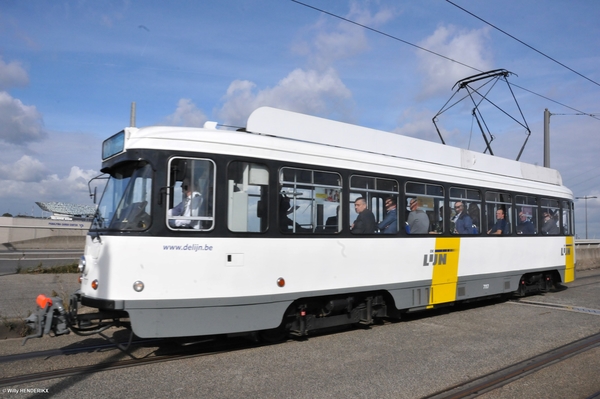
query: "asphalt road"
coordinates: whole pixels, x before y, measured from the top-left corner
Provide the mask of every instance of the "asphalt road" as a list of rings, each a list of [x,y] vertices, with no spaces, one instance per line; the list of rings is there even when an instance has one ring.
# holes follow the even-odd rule
[[[558,306],[544,307],[509,301],[499,301],[413,316],[397,323],[389,323],[368,329],[349,329],[269,346],[260,346],[155,364],[55,379],[11,387],[48,389],[49,397],[60,398],[84,397],[111,398],[118,397],[141,398],[173,397],[178,398],[421,398],[469,379],[490,373],[599,332],[600,326],[600,269],[578,272],[576,281],[569,284],[566,290],[534,296],[528,299]],[[600,368],[600,347],[596,348],[550,366],[483,396],[487,398],[587,398],[600,391],[600,382],[597,373]],[[145,356],[160,352],[162,348],[145,347],[127,355],[115,350],[39,359],[25,367],[55,369],[79,363],[91,364]],[[0,354],[20,353],[53,348],[64,348],[93,339],[69,336],[31,340],[23,348],[19,339],[0,340]],[[0,363],[0,374],[17,373],[15,365]]]

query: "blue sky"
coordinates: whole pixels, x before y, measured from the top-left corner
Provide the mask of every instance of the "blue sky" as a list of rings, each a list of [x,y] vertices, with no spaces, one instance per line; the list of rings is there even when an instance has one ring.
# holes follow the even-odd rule
[[[87,181],[100,172],[100,142],[128,125],[131,101],[137,102],[137,126],[161,124],[200,127],[207,119],[242,127],[253,108],[268,105],[435,141],[440,141],[431,120],[453,94],[452,86],[459,80],[483,71],[502,68],[513,72],[508,81],[528,90],[512,87],[532,134],[520,160],[543,165],[543,112],[546,107],[551,111],[551,167],[558,169],[576,196],[600,196],[600,119],[576,113],[600,114],[600,27],[600,4],[594,1],[506,0],[501,2],[452,0],[458,5],[586,77],[579,76],[444,0],[393,1],[306,0],[302,2],[387,34],[377,33],[288,0],[158,1],[51,1],[3,0],[0,9],[0,213],[41,214],[34,201],[89,203]],[[484,143],[471,118],[471,105],[465,101],[438,118],[447,143],[482,152]],[[494,154],[515,159],[525,138],[525,130],[490,107],[483,113],[494,134]],[[498,83],[488,96],[512,115],[519,115],[506,85]],[[590,237],[600,237],[600,198],[588,200],[588,229]],[[575,202],[578,236],[585,236],[584,201]],[[472,68],[438,57],[389,36],[446,56]]]

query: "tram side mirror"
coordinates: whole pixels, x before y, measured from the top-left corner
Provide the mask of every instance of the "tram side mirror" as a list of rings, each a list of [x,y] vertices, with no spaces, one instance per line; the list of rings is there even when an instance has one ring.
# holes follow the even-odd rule
[[[90,197],[92,198],[94,204],[96,204],[97,187],[94,187],[93,193],[90,193]]]

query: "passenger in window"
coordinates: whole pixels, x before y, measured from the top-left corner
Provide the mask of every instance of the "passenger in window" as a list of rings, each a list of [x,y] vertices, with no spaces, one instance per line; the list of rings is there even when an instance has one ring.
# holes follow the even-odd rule
[[[199,226],[198,221],[189,219],[172,219],[177,216],[190,217],[197,216],[202,202],[202,195],[198,192],[194,191],[188,179],[184,179],[181,186],[182,192],[182,201],[173,208],[168,211],[169,223],[170,227],[198,228]]]
[[[549,210],[544,212],[544,224],[542,227],[542,233],[548,235],[555,235],[559,234],[559,229],[556,220],[554,220],[551,209]]]
[[[421,200],[414,198],[410,200],[409,205],[411,211],[408,217],[407,221],[409,228],[410,234],[429,234],[429,226],[430,222],[429,218],[424,211],[420,209],[422,206]]]
[[[488,230],[487,234],[498,235],[508,234],[508,225],[505,219],[505,214],[504,209],[500,208],[496,211],[496,222],[492,227],[490,230]]]
[[[292,213],[294,209],[291,205],[291,199],[284,195],[280,195],[279,214],[279,224],[281,232],[289,232],[293,231],[294,221],[287,216]],[[309,231],[309,229],[302,228],[297,222],[295,225],[295,232],[304,231]]]
[[[527,215],[523,212],[519,212],[519,220],[517,224],[517,234],[532,235],[536,234],[535,233],[535,228],[532,222],[528,219]]]
[[[397,207],[395,198],[391,197],[387,197],[385,201],[386,215],[382,221],[378,225],[380,232],[384,234],[397,234]]]
[[[352,233],[357,234],[371,234],[375,233],[377,226],[374,215],[367,207],[366,200],[362,197],[360,197],[355,200],[355,210],[358,216],[352,225],[351,228]]]
[[[335,216],[328,217],[326,221],[324,230],[330,232],[337,232],[339,226],[338,221],[338,217],[340,208],[338,205],[336,208],[336,212]]]
[[[472,220],[473,224],[479,229],[480,225],[480,210],[477,204],[475,203],[471,203],[468,208],[468,214]]]
[[[471,218],[465,209],[463,202],[457,201],[454,206],[455,206],[456,216],[455,223],[454,234],[473,234],[473,222]]]

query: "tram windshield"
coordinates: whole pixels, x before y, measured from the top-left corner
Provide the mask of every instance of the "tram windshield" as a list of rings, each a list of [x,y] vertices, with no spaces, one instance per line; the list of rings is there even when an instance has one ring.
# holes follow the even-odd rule
[[[116,230],[139,231],[147,229],[150,224],[151,203],[152,169],[148,163],[142,162],[125,163],[111,172],[111,175],[99,204],[97,212],[91,226],[91,230]]]

